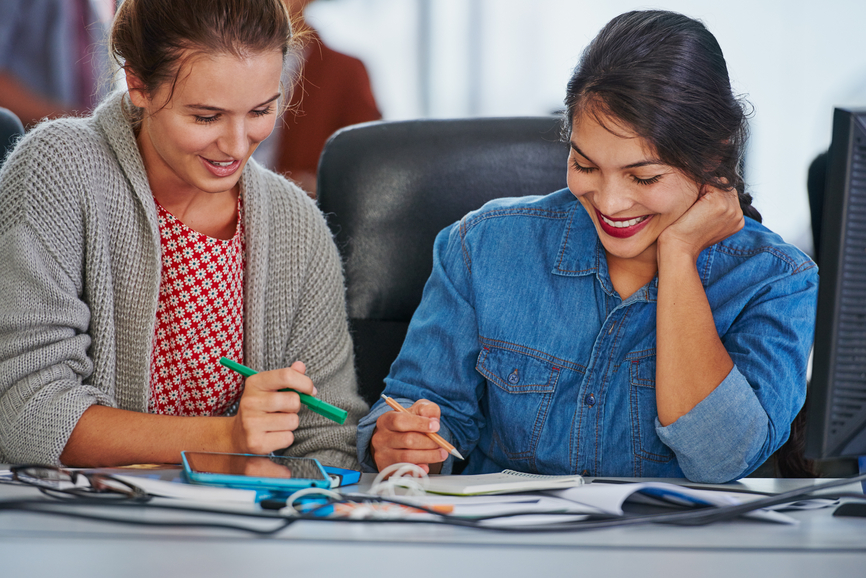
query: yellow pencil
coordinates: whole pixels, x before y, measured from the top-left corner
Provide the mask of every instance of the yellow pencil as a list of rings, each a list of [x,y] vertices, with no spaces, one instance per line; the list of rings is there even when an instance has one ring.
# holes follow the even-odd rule
[[[439,435],[437,433],[429,432],[425,432],[427,436],[441,447],[460,460],[464,460],[463,456],[458,452],[456,448]],[[381,396],[390,407],[396,411],[411,414],[409,411],[393,399],[383,394]]]

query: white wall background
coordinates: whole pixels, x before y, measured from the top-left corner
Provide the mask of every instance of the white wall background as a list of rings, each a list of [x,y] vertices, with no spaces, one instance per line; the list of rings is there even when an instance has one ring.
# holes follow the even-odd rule
[[[836,105],[866,105],[866,50],[863,46],[866,1],[860,0],[715,0],[671,0],[646,5],[624,0],[320,0],[308,7],[307,17],[331,46],[362,58],[368,67],[380,107],[386,119],[547,114],[560,108],[567,80],[584,46],[611,17],[630,9],[653,8],[675,10],[703,20],[722,45],[736,92],[745,94],[754,107],[746,170],[747,182],[767,225],[806,251],[812,250],[805,176],[811,159],[829,145],[832,108]]]

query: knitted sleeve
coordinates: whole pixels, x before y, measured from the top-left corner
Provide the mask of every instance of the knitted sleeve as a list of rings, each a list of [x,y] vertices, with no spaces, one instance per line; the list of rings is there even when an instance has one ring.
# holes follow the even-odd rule
[[[113,404],[107,393],[82,383],[94,370],[89,356],[91,311],[82,298],[84,291],[82,278],[85,228],[81,218],[82,210],[74,184],[76,175],[70,152],[87,155],[87,146],[64,147],[57,142],[63,139],[62,130],[37,130],[21,141],[0,172],[0,262],[4,268],[0,280],[0,448],[0,462],[12,463],[33,462],[55,464],[81,414],[93,403]]]
[[[309,376],[317,387],[318,397],[349,412],[346,424],[340,425],[308,410],[302,410],[294,443],[284,451],[286,455],[316,457],[322,464],[357,469],[356,444],[356,428],[358,420],[368,409],[357,393],[352,344],[348,329],[341,262],[335,245],[322,215],[313,202],[297,188],[292,185],[291,202],[281,209],[281,203],[274,203],[271,260],[266,328],[283,317],[289,325],[285,333],[271,325],[270,337],[282,333],[286,341],[276,344],[280,347],[278,366],[285,367],[296,361],[304,361]]]

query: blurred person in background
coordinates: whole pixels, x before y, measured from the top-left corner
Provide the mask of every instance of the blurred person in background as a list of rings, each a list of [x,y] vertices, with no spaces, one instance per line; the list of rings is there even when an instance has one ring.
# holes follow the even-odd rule
[[[382,119],[375,100],[366,68],[359,59],[333,50],[324,43],[318,33],[304,20],[304,10],[313,0],[282,0],[292,16],[294,28],[306,34],[306,43],[293,70],[284,76],[284,82],[296,81],[290,106],[270,138],[259,147],[256,157],[262,164],[292,179],[315,199],[316,193],[316,175],[319,157],[328,138],[339,129],[353,124]]]
[[[109,60],[105,42],[107,31],[116,8],[115,0],[0,0],[0,80],[0,106],[11,109],[28,128],[42,119],[80,113],[88,113],[105,93],[108,83]]]

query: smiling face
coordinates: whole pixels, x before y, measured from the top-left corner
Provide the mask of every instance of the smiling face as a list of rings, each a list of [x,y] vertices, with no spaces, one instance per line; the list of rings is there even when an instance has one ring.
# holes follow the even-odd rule
[[[277,100],[280,95],[280,78],[282,67],[282,52],[275,51],[249,55],[243,58],[230,55],[181,56],[182,67],[173,94],[168,83],[163,84],[152,94],[148,94],[132,74],[126,74],[132,103],[145,111],[138,135],[138,142],[153,193],[156,198],[207,193],[223,193],[231,191],[236,187],[246,163],[260,142],[272,132],[277,115]]]
[[[591,114],[584,113],[574,119],[572,131],[568,173],[568,187],[583,206],[592,220],[609,259],[636,260],[655,267],[657,262],[656,243],[660,233],[687,211],[698,198],[698,185],[679,170],[661,162],[644,140],[609,116],[599,115],[602,124]]]

